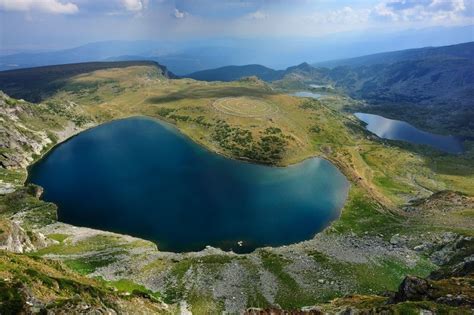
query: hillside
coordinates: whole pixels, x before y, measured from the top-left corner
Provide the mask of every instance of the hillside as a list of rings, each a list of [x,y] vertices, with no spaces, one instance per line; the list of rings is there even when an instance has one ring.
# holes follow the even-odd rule
[[[380,64],[390,64],[405,61],[425,59],[435,59],[444,60],[449,58],[452,59],[474,59],[474,42],[469,42],[465,43],[438,47],[430,47],[411,49],[389,52],[375,54],[352,58],[315,63],[313,66],[318,67],[325,67],[332,68],[340,66],[348,66],[352,67],[369,66]]]
[[[424,129],[434,130],[438,129],[443,133],[448,133],[466,136],[473,134],[474,128],[472,121],[469,117],[474,117],[474,109],[472,105],[472,98],[474,94],[474,64],[472,59],[450,59],[416,60],[404,61],[385,66],[381,65],[365,66],[356,68],[344,67],[333,68],[327,79],[334,83],[336,87],[356,98],[366,100],[367,106],[363,109],[397,119],[408,121]],[[429,117],[428,119],[420,117]]]
[[[89,72],[114,68],[116,69],[134,66],[149,66],[156,67],[159,73],[154,75],[159,75],[168,78],[175,78],[176,76],[170,72],[164,67],[153,61],[121,61],[117,62],[95,62],[72,64],[47,66],[14,70],[0,71],[0,86],[2,90],[11,96],[20,99],[24,99],[33,102],[39,102],[55,92],[66,86],[67,80],[72,77]],[[74,89],[80,89],[82,86],[75,86]]]
[[[0,144],[0,248],[17,254],[1,253],[6,262],[4,270],[18,270],[18,276],[5,272],[5,278],[14,280],[6,285],[8,296],[0,296],[3,303],[24,290],[19,281],[35,284],[34,289],[45,295],[33,295],[46,305],[59,303],[59,311],[69,310],[61,301],[69,301],[76,288],[61,294],[62,282],[58,279],[67,275],[42,270],[53,264],[78,281],[92,281],[81,287],[85,298],[99,290],[107,290],[104,297],[98,293],[88,306],[117,299],[113,287],[119,296],[144,296],[137,303],[157,302],[153,307],[166,303],[164,307],[172,311],[191,311],[196,314],[240,313],[253,307],[261,309],[330,311],[385,310],[419,313],[423,311],[469,313],[472,302],[472,272],[474,164],[472,142],[466,142],[466,152],[459,155],[444,154],[423,146],[380,139],[368,133],[357,119],[339,106],[355,107],[360,103],[343,94],[319,101],[293,97],[275,90],[258,79],[208,83],[189,79],[170,80],[153,64],[131,64],[127,67],[108,68],[75,75],[56,76],[46,86],[47,94],[38,87],[36,91],[43,99],[41,103],[30,103],[0,93],[0,116],[3,123]],[[25,184],[28,166],[48,152],[50,148],[78,132],[112,120],[141,115],[152,117],[173,124],[186,136],[210,150],[231,158],[280,166],[296,163],[313,156],[325,158],[339,168],[351,183],[349,195],[340,217],[330,227],[306,241],[286,246],[260,248],[250,254],[237,254],[212,248],[190,253],[160,252],[160,245],[134,237],[57,222],[57,206],[41,200],[41,188]],[[296,81],[306,83],[318,73],[306,63],[291,69]],[[50,88],[50,83],[62,82],[61,88]],[[34,77],[40,67],[25,72]],[[267,109],[256,115],[254,106]],[[17,305],[26,303],[24,299],[15,298]],[[222,99],[229,103],[223,107],[217,106]],[[9,86],[6,78],[0,89]]]
[[[237,78],[243,73],[256,76],[264,80],[271,81],[273,87],[284,91],[314,89],[310,85],[333,86],[338,91],[365,102],[364,106],[345,108],[350,111],[366,111],[381,114],[391,118],[407,121],[423,129],[432,130],[443,133],[470,137],[474,132],[474,125],[470,117],[474,117],[474,109],[472,105],[472,99],[474,95],[474,42],[443,47],[417,49],[366,56],[337,62],[340,66],[332,68],[316,67],[305,63],[279,71],[266,68],[263,75],[257,67],[235,66],[224,70],[218,69],[206,70],[200,79],[208,81],[226,81],[232,78]]]
[[[276,70],[260,65],[228,66],[214,69],[210,69],[192,73],[185,76],[185,77],[197,80],[212,82],[213,81],[221,81],[226,82],[239,80],[244,77],[254,76],[264,81],[270,82],[284,79],[286,77],[291,77],[297,80],[315,80],[324,78],[325,71],[313,67],[307,63],[303,63],[296,66],[289,67],[284,70]]]
[[[474,110],[472,99],[474,92],[474,43],[467,43],[452,46],[412,50],[358,59],[353,66],[339,66],[329,71],[325,79],[333,83],[335,87],[347,93],[353,97],[363,100],[367,103],[367,107],[356,109],[369,111],[397,119],[408,121],[424,129],[433,130],[448,134],[455,134],[470,137],[474,132],[474,126],[470,117],[474,117]],[[359,66],[359,62],[369,62]]]
[[[125,288],[119,285],[115,287],[102,281],[88,278],[72,271],[60,262],[42,259],[38,257],[31,257],[24,255],[15,254],[0,250],[0,274],[2,278],[0,282],[0,313],[5,314],[35,314],[39,313],[58,314],[95,314],[100,313],[117,314],[125,314],[134,313],[138,308],[141,313],[152,314],[172,314],[172,310],[149,291],[140,286]]]
[[[225,82],[238,80],[244,77],[255,76],[262,80],[270,82],[276,80],[280,79],[284,76],[284,71],[279,71],[268,68],[261,65],[246,65],[242,66],[229,66],[213,69],[206,70],[195,72],[185,76],[196,80],[209,81],[225,81]]]

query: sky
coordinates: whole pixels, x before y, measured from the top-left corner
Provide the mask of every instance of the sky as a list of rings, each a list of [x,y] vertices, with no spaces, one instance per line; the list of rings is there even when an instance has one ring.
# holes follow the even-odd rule
[[[346,32],[359,32],[369,35],[391,31],[441,26],[474,25],[474,0],[285,0],[86,0],[0,0],[0,49],[4,51],[39,50],[60,49],[97,41],[110,40],[165,40],[176,39],[181,40],[232,37],[248,38],[289,37],[317,37]]]

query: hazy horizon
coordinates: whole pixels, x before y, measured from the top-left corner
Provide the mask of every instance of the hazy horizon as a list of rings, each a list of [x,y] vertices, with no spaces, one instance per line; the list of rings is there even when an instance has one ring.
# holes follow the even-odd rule
[[[355,1],[299,0],[295,1],[265,0],[231,0],[223,1],[201,0],[117,0],[103,1],[81,0],[0,0],[0,44],[2,50],[18,51],[23,50],[55,50],[69,48],[89,43],[110,40],[156,40],[161,41],[206,40],[220,38],[245,38],[243,39],[296,37],[303,38],[317,38],[333,34],[344,37],[348,34],[352,40],[359,38],[383,36],[390,33],[438,27],[468,26],[474,24],[474,2],[462,0],[373,0]],[[14,31],[9,31],[12,25],[16,26]]]
[[[295,1],[245,0],[214,1],[210,0],[119,0],[103,1],[81,0],[0,0],[0,70],[70,62],[136,59],[148,59],[160,62],[179,74],[228,65],[259,64],[277,69],[281,69],[304,62],[312,63],[356,57],[376,53],[432,46],[441,46],[474,41],[474,2],[462,0],[373,0],[355,1],[299,0]]]

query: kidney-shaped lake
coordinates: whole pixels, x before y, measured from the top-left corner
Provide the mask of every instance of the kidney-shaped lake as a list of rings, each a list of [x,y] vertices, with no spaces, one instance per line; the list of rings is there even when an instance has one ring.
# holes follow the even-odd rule
[[[136,117],[108,123],[84,132],[59,145],[30,169],[29,182],[43,186],[45,190],[43,198],[58,204],[58,214],[60,221],[76,225],[102,229],[136,236],[157,242],[159,249],[179,252],[199,250],[208,245],[238,252],[248,252],[258,247],[288,244],[308,239],[338,217],[347,195],[348,183],[344,176],[328,161],[316,158],[310,159],[296,165],[281,168],[252,164],[227,158],[206,150],[178,132],[174,127],[148,118]]]

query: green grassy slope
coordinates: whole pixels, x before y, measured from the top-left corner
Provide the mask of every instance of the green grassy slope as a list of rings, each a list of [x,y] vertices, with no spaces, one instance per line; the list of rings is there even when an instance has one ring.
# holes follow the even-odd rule
[[[0,90],[17,99],[24,99],[31,102],[40,102],[56,91],[67,85],[67,80],[78,75],[95,71],[116,68],[124,68],[134,66],[148,66],[158,68],[163,75],[171,78],[175,76],[167,71],[166,67],[162,66],[155,62],[151,61],[121,61],[117,62],[93,62],[73,64],[48,66],[15,70],[0,71]]]
[[[69,78],[39,105],[22,102],[4,96],[2,106],[9,130],[22,131],[21,124],[35,127],[34,131],[43,131],[51,139],[70,123],[81,129],[115,119],[137,115],[145,115],[170,122],[192,139],[212,150],[231,157],[278,165],[288,165],[312,156],[320,156],[328,159],[341,169],[351,182],[350,193],[340,219],[324,232],[305,242],[284,247],[261,249],[249,255],[237,255],[216,250],[185,254],[162,253],[152,243],[123,236],[55,223],[55,207],[38,199],[37,189],[18,187],[25,178],[26,170],[22,165],[0,169],[1,188],[11,182],[15,191],[0,195],[1,236],[0,245],[7,246],[10,235],[35,257],[59,260],[80,274],[103,278],[109,284],[122,289],[141,288],[171,304],[186,300],[191,310],[198,314],[223,310],[237,311],[254,306],[292,309],[321,303],[350,294],[380,294],[386,290],[395,290],[407,274],[425,277],[445,263],[444,255],[466,257],[470,251],[460,250],[462,243],[471,244],[473,221],[472,193],[474,189],[474,163],[472,142],[467,144],[467,152],[461,155],[448,155],[425,147],[381,140],[369,134],[353,116],[339,109],[358,103],[341,94],[321,101],[296,98],[274,91],[266,84],[255,79],[225,83],[206,83],[187,79],[167,80],[155,66],[135,66],[98,70]],[[223,98],[231,98],[231,112],[224,111],[215,103]],[[264,114],[255,116],[251,108],[244,104],[263,106]],[[12,137],[7,143],[20,143],[23,137]],[[456,192],[433,195],[432,193],[446,190],[462,192],[466,196]],[[56,141],[42,147],[40,155],[44,153]],[[23,154],[32,154],[32,147],[25,146]],[[85,124],[75,121],[75,117],[84,117]],[[383,298],[374,298],[373,303],[379,303]],[[34,138],[26,133],[27,142]],[[455,202],[456,207],[445,207]]]
[[[80,276],[59,262],[46,260],[40,258],[0,251],[0,310],[1,314],[40,313],[46,312],[55,313],[80,313],[85,312],[89,313],[100,312],[133,313],[140,309],[140,313],[156,314],[172,313],[172,309],[167,309],[160,299],[151,294],[146,290],[138,286],[134,289],[129,291],[119,284],[115,287],[111,284],[107,285],[99,281]]]

